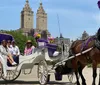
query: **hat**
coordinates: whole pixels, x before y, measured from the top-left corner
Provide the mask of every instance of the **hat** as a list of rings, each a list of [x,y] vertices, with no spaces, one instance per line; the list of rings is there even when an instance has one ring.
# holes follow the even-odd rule
[[[32,43],[32,41],[31,40],[27,40],[27,43]]]

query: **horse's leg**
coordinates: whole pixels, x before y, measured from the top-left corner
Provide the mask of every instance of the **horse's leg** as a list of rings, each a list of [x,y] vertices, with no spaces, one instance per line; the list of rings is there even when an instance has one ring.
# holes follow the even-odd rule
[[[100,68],[99,71],[99,84],[97,85],[100,85]]]
[[[74,60],[72,60],[72,63],[75,74],[76,78],[76,81],[77,85],[80,85],[78,73],[78,66],[76,61]]]
[[[78,71],[75,71],[75,73],[77,81],[77,83],[76,81],[77,85],[80,85],[79,80]]]
[[[93,81],[92,85],[96,85],[95,82],[97,75],[97,65],[95,61],[93,61]]]
[[[81,63],[78,69],[79,73],[79,74],[82,80],[82,85],[86,85],[86,82],[84,77],[82,73],[82,71],[85,66],[82,66]]]

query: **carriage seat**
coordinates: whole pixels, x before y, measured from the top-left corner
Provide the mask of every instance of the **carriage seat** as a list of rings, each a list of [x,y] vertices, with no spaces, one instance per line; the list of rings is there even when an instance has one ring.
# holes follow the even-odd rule
[[[57,51],[57,45],[55,44],[47,44],[46,47],[47,45],[49,57],[56,57],[61,53]]]
[[[38,46],[39,48],[44,47],[45,47],[48,42],[47,40],[42,39],[38,39]]]
[[[61,53],[57,51],[57,45],[55,44],[49,44],[47,40],[42,39],[38,39],[38,46],[39,48],[46,47],[47,47],[48,51],[49,58],[50,57],[55,57],[59,55]]]

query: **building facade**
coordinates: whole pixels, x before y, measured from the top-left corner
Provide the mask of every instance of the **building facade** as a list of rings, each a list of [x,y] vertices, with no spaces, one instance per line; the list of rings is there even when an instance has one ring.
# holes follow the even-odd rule
[[[46,31],[49,36],[51,34],[48,32],[47,23],[48,25],[47,20],[47,14],[44,9],[42,3],[40,3],[40,5],[37,11],[36,16],[36,28],[35,30],[34,27],[34,13],[31,8],[29,4],[29,2],[30,1],[26,0],[26,3],[22,11],[21,12],[21,25],[20,29],[23,30],[24,33],[26,34],[30,33],[31,30],[33,30],[33,28],[35,32],[42,33],[44,31]]]
[[[40,6],[37,11],[36,18],[36,30],[39,31],[47,30],[47,13],[45,13],[45,10],[43,8],[42,3],[40,3]]]
[[[21,12],[21,30],[23,30],[23,32],[27,34],[29,32],[33,29],[34,25],[33,17],[34,13],[30,7],[29,2],[30,1],[26,0],[26,3],[22,11]]]
[[[89,36],[89,35],[85,30],[82,35],[82,40],[84,40],[88,38]]]
[[[59,37],[55,38],[55,44],[62,45],[60,44],[64,44],[70,47],[71,43],[70,38],[64,38],[61,33],[59,38],[57,38]]]
[[[55,38],[55,43],[59,45],[63,43],[62,42],[67,45],[70,46],[71,42],[70,43],[70,38]]]

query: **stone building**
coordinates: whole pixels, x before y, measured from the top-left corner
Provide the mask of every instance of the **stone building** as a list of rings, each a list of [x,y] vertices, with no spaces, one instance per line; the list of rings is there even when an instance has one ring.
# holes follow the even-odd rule
[[[61,46],[61,48],[64,52],[65,55],[69,55],[69,50],[71,45],[70,38],[64,38],[61,33],[60,37],[55,38],[55,44],[57,44],[60,48]]]
[[[29,4],[29,2],[30,1],[26,0],[26,3],[22,11],[21,12],[21,25],[20,29],[23,30],[24,34],[26,34],[26,35],[30,33],[30,31],[34,30],[35,32],[42,33],[44,31],[46,31],[49,36],[51,34],[48,32],[47,23],[48,25],[47,20],[47,14],[44,9],[42,3],[40,3],[40,5],[37,11],[36,16],[36,29],[34,29],[34,13],[31,8]]]
[[[22,11],[21,12],[21,31],[22,29],[24,33],[27,34],[28,33],[33,29],[34,25],[33,17],[34,13],[30,7],[29,2],[30,1],[26,0],[26,3]]]
[[[36,18],[36,30],[38,31],[47,30],[47,13],[45,13],[45,11],[42,5],[42,3],[40,3],[40,6],[37,11]]]
[[[89,36],[89,35],[85,30],[82,35],[82,40],[84,40],[88,38]]]
[[[71,42],[70,43],[70,38],[64,38],[61,33],[60,37],[55,38],[55,44],[61,45],[62,43],[62,42],[67,45],[70,46]]]
[[[40,5],[37,11],[36,18],[36,30],[35,31],[39,33],[41,33],[45,31],[46,31],[48,36],[50,36],[50,33],[48,32],[47,23],[47,14],[44,9],[42,3],[40,3]]]

